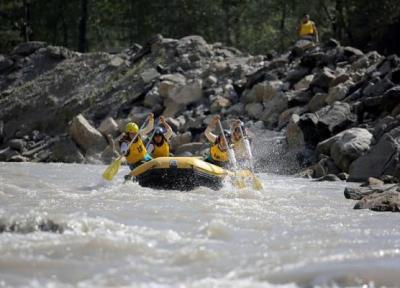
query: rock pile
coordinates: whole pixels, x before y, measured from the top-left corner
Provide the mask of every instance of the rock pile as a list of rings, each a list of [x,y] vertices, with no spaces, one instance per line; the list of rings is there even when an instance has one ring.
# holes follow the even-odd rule
[[[400,60],[396,55],[385,57],[375,52],[364,53],[352,47],[343,47],[335,39],[317,47],[308,42],[297,45],[287,53],[276,57],[252,56],[218,43],[208,44],[200,36],[190,36],[177,40],[157,35],[142,47],[135,45],[117,54],[99,53],[82,54],[41,42],[22,43],[9,55],[0,55],[0,161],[49,161],[82,162],[109,161],[113,156],[113,139],[126,122],[132,120],[141,123],[149,112],[166,116],[176,134],[172,139],[173,153],[190,155],[204,149],[202,132],[214,114],[220,114],[224,120],[240,116],[259,135],[267,135],[270,129],[285,135],[281,153],[289,155],[297,154],[297,158],[313,177],[336,175],[341,179],[364,180],[371,176],[379,178],[385,175],[400,176]],[[262,148],[256,147],[260,159],[268,158]]]

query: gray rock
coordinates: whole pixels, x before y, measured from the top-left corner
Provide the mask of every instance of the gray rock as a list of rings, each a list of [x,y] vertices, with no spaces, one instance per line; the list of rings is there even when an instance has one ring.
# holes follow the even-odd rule
[[[306,76],[294,85],[294,89],[297,90],[303,90],[308,89],[314,78],[314,75],[312,74]]]
[[[311,112],[315,112],[319,110],[323,107],[326,106],[326,99],[328,96],[328,94],[326,93],[316,93],[309,102],[308,105],[308,107]]]
[[[26,150],[26,146],[27,144],[25,140],[21,139],[13,139],[8,142],[8,146],[13,149],[19,151],[21,153],[25,151]]]
[[[344,191],[344,195],[346,199],[359,200],[366,196],[376,193],[390,192],[394,192],[398,190],[400,186],[391,184],[391,185],[370,186],[364,187],[359,187],[353,188],[355,187],[346,187]]]
[[[13,157],[19,155],[19,153],[15,150],[14,150],[9,147],[0,150],[0,161],[8,161]]]
[[[289,123],[287,126],[286,133],[286,140],[288,144],[289,149],[299,149],[303,147],[305,143],[304,138],[304,136],[302,130],[298,125],[298,124],[300,120],[300,116],[296,114],[292,114],[290,118]]]
[[[200,155],[200,151],[201,151],[208,145],[201,142],[193,142],[191,143],[183,144],[176,149],[174,154],[177,156],[183,155],[184,153],[189,152],[194,155]]]
[[[308,75],[310,71],[309,70],[308,68],[299,66],[301,67],[296,67],[296,69],[291,70],[287,72],[286,79],[286,81],[290,82],[292,85],[296,83]]]
[[[138,124],[139,125],[145,121],[151,111],[149,108],[147,108],[139,106],[134,106],[131,110],[128,116],[129,120],[124,122],[122,127],[120,126],[119,125],[120,131],[123,131],[124,128],[126,123],[129,122],[134,122]]]
[[[338,173],[337,175],[339,179],[343,181],[347,181],[349,177],[349,174],[344,172],[340,172],[342,173]]]
[[[13,51],[12,52],[13,54],[17,54],[23,56],[27,56],[33,53],[37,50],[41,48],[45,47],[48,45],[44,42],[36,41],[30,41],[32,42],[28,42],[22,43],[15,47]]]
[[[164,106],[165,108],[163,112],[162,113],[163,116],[167,118],[170,117],[174,117],[179,113],[185,110],[186,105],[182,104],[178,104],[173,101],[174,100],[169,99],[165,99],[164,102]]]
[[[125,60],[118,56],[113,56],[115,57],[112,57],[110,61],[110,65],[114,67],[120,67],[123,63],[124,65]]]
[[[155,69],[154,68],[150,68],[141,73],[141,77],[144,82],[145,83],[147,84],[152,82],[158,79],[160,76],[159,72]]]
[[[350,86],[354,85],[354,83],[350,81],[348,82],[339,84],[335,86],[330,88],[328,92],[328,95],[325,100],[327,104],[331,104],[335,102],[336,101],[340,101],[344,99],[349,91]]]
[[[358,58],[363,56],[364,54],[361,50],[357,49],[356,48],[347,46],[348,47],[344,47],[343,49],[345,56],[349,57],[353,57],[354,56]]]
[[[171,148],[173,151],[179,147],[192,141],[192,136],[191,132],[185,132],[185,133],[174,136],[170,139]]]
[[[3,141],[4,137],[4,122],[0,120],[0,145]]]
[[[354,209],[369,209],[373,211],[386,212],[400,212],[400,193],[396,191],[397,192],[391,192],[375,193],[368,195],[364,197],[359,201],[355,204]]]
[[[10,157],[8,161],[11,162],[28,162],[29,160],[30,159],[21,155],[15,155],[11,157]]]
[[[14,61],[6,56],[5,56],[1,54],[0,55],[0,72],[9,68],[14,64]]]
[[[313,86],[319,87],[320,88],[326,90],[331,86],[332,81],[336,78],[332,70],[328,68],[323,68],[321,71],[316,74],[313,80],[310,85]]]
[[[110,135],[108,134],[115,136],[119,133],[119,128],[117,123],[112,117],[108,117],[104,120],[103,120],[98,128],[98,131],[104,135]]]
[[[340,133],[318,144],[317,149],[318,153],[329,155],[333,158],[337,166],[343,171],[348,172],[349,166],[354,160],[368,152],[370,148],[371,142],[373,138],[372,134],[368,130],[360,128],[351,128]]]
[[[245,109],[249,116],[256,119],[260,119],[260,117],[264,109],[264,107],[262,104],[258,103],[250,103],[245,106]]]
[[[243,115],[245,112],[245,105],[242,103],[236,103],[227,109],[226,113],[230,115]]]
[[[197,101],[201,100],[202,96],[202,81],[199,79],[194,80],[194,81],[183,86],[177,86],[170,92],[169,97],[171,99],[176,103],[179,104],[187,105]]]
[[[231,106],[231,101],[228,99],[221,96],[217,96],[215,100],[213,102],[210,107],[210,112],[212,113],[216,113]]]
[[[96,151],[101,152],[107,147],[107,143],[103,135],[97,130],[86,120],[81,113],[73,118],[72,122],[69,128],[69,134],[74,141],[86,152],[90,150],[91,151]]]
[[[145,96],[143,103],[145,107],[152,108],[158,104],[162,104],[163,103],[163,99],[159,94],[157,87],[151,89]]]
[[[350,176],[349,181],[362,181],[368,179],[368,177],[372,177],[379,178],[384,175],[391,175],[396,177],[400,177],[400,126],[387,133],[383,136],[375,146],[373,146],[369,152],[353,162],[350,167]]]
[[[260,119],[260,120],[265,121],[264,122],[267,127],[272,128],[276,126],[279,122],[279,118],[280,114],[288,108],[288,101],[289,95],[284,93],[279,93],[271,99],[263,102],[265,108]]]
[[[328,181],[332,182],[336,181],[340,181],[340,177],[339,179],[336,175],[332,174],[327,174],[329,175],[326,175],[315,180],[316,181]]]
[[[355,121],[355,117],[351,110],[351,106],[347,103],[335,102],[330,106],[325,107],[317,111],[318,119],[318,133],[323,137],[330,136],[343,130],[349,125]]]
[[[382,95],[377,96],[373,97],[368,97],[363,100],[363,103],[366,110],[371,111],[375,113],[379,111],[386,111],[391,112],[395,106],[399,104],[400,100],[400,86],[396,86],[387,91]]]

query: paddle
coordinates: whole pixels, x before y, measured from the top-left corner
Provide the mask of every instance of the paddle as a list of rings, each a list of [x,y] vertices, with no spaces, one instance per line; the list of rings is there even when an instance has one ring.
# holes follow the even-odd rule
[[[148,150],[152,140],[158,127],[159,127],[159,121],[157,120],[155,125],[154,126],[153,132],[148,140],[147,144],[146,145],[146,150]]]
[[[253,179],[253,188],[257,190],[263,190],[263,184],[261,180],[254,174],[253,157],[251,149],[249,140],[245,136],[242,128],[240,124],[238,127],[240,131],[242,139],[244,142],[246,152],[249,159],[249,160],[251,175]]]
[[[105,180],[111,181],[113,178],[118,172],[121,165],[122,160],[124,156],[125,155],[121,155],[109,165],[103,173],[103,175],[102,175]],[[149,117],[148,116],[141,126],[139,130],[136,134],[135,136],[130,142],[128,146],[128,151],[132,144],[136,139],[139,135],[141,130],[142,130],[149,119]]]
[[[236,181],[235,185],[239,187],[240,188],[245,188],[245,186],[246,186],[244,182],[239,179],[242,177],[238,177],[237,172],[236,174],[237,167],[237,163],[233,149],[229,146],[227,139],[226,139],[224,131],[220,120],[218,118],[218,125],[221,132],[222,137],[224,138],[225,144],[227,151],[229,159],[229,163],[230,162],[232,166],[234,171],[235,171]]]

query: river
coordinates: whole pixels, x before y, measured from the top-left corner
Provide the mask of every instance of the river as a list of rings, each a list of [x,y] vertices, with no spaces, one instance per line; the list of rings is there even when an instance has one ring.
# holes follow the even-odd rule
[[[124,184],[121,179],[126,167],[121,168],[120,173],[112,183],[105,183],[100,176],[105,167],[98,165],[0,163],[0,275],[0,287],[241,287],[400,287],[400,236],[398,214],[373,212],[366,210],[353,210],[354,201],[344,200],[343,189],[346,183],[328,182],[315,182],[305,179],[267,174],[260,175],[266,187],[265,191],[236,190],[228,185],[219,191],[202,188],[190,192],[162,191],[143,188],[134,183]]]

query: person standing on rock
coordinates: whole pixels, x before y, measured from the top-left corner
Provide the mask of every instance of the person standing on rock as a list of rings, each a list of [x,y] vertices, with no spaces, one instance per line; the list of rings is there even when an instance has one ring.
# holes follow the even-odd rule
[[[148,117],[148,122],[147,126],[140,130],[137,124],[133,122],[130,122],[126,124],[124,133],[119,142],[121,154],[125,156],[126,161],[130,169],[133,170],[140,165],[148,161],[152,160],[151,156],[148,153],[145,145],[143,142],[142,137],[144,137],[152,131],[154,126],[154,116],[151,112]],[[131,141],[136,137],[135,141],[131,143]]]
[[[304,14],[302,19],[299,24],[297,29],[299,38],[305,40],[307,40],[318,43],[319,41],[318,31],[314,22],[310,20],[310,18],[309,14]]]
[[[229,162],[228,147],[229,143],[226,143],[222,133],[218,136],[212,133],[212,131],[217,125],[220,120],[220,116],[215,116],[210,123],[204,132],[207,139],[212,143],[210,149],[209,154],[206,158],[205,161],[210,163],[224,168],[228,166]],[[224,130],[225,137],[229,142],[231,135],[230,130]]]
[[[148,150],[151,155],[153,158],[164,157],[168,157],[170,154],[170,147],[169,142],[168,142],[171,137],[173,133],[172,129],[169,125],[165,120],[163,116],[160,116],[160,120],[161,124],[165,127],[166,131],[166,132],[160,127],[155,128],[155,131],[153,137],[150,141],[149,149]]]

